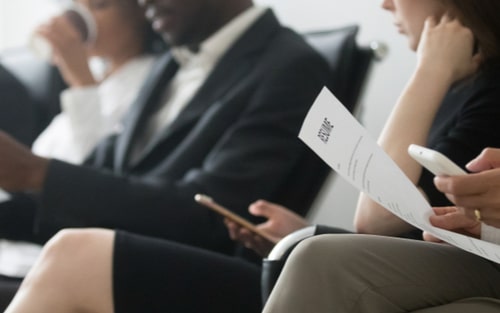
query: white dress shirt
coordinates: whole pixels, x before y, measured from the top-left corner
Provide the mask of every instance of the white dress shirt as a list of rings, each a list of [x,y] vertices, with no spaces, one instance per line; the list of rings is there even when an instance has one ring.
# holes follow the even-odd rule
[[[99,85],[83,88],[71,88],[62,92],[61,97],[62,112],[54,118],[50,124],[34,142],[32,150],[35,154],[51,158],[55,158],[77,164],[82,163],[87,156],[102,138],[122,130],[121,120],[133,102],[153,63],[156,58],[152,56],[141,56],[130,61],[104,80]],[[0,239],[0,274],[15,277],[24,277],[37,259],[41,251],[42,247],[36,244]]]
[[[55,117],[47,128],[41,133],[32,146],[32,150],[35,154],[46,157],[59,159],[70,163],[79,164],[83,162],[100,140],[114,133],[119,133],[122,127],[121,122],[123,117],[135,99],[140,88],[156,57],[148,55],[135,58],[128,62],[98,85],[81,88],[71,88],[63,91],[60,98],[62,112]]]

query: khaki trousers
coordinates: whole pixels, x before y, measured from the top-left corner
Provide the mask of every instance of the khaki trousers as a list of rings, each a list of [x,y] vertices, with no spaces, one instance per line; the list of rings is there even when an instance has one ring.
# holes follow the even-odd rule
[[[380,236],[335,234],[318,236],[305,240],[292,252],[264,309],[264,313],[397,313],[401,312],[428,313],[479,313],[500,312],[500,275],[500,266],[472,254],[446,244],[437,244],[420,241]]]

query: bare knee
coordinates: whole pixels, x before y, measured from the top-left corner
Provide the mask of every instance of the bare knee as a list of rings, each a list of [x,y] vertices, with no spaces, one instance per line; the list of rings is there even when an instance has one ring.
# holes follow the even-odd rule
[[[112,243],[114,239],[114,232],[109,230],[99,229],[66,229],[59,232],[49,240],[44,247],[41,255],[25,280],[24,285],[35,283],[42,284],[49,282],[63,286],[71,284],[72,280],[77,281],[81,279],[80,275],[88,275],[89,272],[94,271],[110,262],[112,251]]]
[[[98,242],[102,242],[104,237],[108,237],[113,235],[113,232],[109,230],[99,229],[65,229],[60,231],[48,241],[43,250],[41,260],[50,261],[62,262],[69,265],[70,264],[77,266],[82,263],[84,263],[86,258],[92,256],[93,250]]]
[[[36,296],[45,299],[44,301],[68,309],[64,311],[85,312],[89,311],[112,312],[112,287],[111,283],[112,271],[112,254],[114,238],[114,232],[109,230],[95,229],[69,229],[58,232],[44,247],[42,254],[21,285],[17,298],[22,299]],[[99,310],[94,308],[104,308]]]

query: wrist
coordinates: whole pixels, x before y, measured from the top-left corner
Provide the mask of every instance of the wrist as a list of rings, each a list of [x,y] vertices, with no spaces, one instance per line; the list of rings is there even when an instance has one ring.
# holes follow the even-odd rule
[[[44,184],[48,169],[49,164],[50,160],[42,157],[35,156],[28,175],[29,175],[26,181],[27,183],[27,189],[36,192],[42,190]]]
[[[93,77],[90,77],[81,79],[76,79],[71,83],[71,87],[78,88],[84,88],[96,85],[97,83]]]
[[[418,65],[416,69],[414,74],[416,77],[420,77],[426,81],[439,84],[442,84],[446,86],[451,86],[455,80],[453,71],[448,68],[440,66],[433,66],[429,64],[422,63]]]

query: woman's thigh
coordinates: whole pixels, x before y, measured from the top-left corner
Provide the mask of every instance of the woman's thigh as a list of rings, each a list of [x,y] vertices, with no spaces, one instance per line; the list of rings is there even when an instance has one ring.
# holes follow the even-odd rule
[[[372,313],[409,312],[450,303],[465,298],[482,296],[500,298],[500,271],[498,265],[446,244],[435,244],[419,241],[377,236],[357,235],[324,235],[305,241],[291,255],[272,295],[269,306],[269,312],[308,312],[368,312]],[[272,306],[284,308],[279,311]]]
[[[500,312],[500,300],[492,298],[486,298],[483,297],[479,298],[472,298],[464,299],[459,301],[444,305],[425,309],[412,312],[413,313],[469,313],[473,312],[484,313],[496,313]]]

